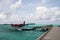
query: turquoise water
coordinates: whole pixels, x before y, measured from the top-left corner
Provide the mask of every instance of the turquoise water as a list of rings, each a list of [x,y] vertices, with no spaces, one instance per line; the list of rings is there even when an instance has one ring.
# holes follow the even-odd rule
[[[4,25],[0,24],[0,40],[36,40],[40,35],[44,33],[45,32],[39,31],[35,31],[37,30],[31,31],[21,31],[9,30],[10,28],[11,30],[11,25]],[[31,28],[37,26],[41,26],[39,25],[28,25],[30,26],[25,26],[25,28]]]

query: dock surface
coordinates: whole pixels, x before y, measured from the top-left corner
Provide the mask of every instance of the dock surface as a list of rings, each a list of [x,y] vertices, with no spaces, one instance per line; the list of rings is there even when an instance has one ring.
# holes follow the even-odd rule
[[[52,30],[48,32],[42,39],[43,40],[60,40],[60,27],[54,27],[51,29]]]

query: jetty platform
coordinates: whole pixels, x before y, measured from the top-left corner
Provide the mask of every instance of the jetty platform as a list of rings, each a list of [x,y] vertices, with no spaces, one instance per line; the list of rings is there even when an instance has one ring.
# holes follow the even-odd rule
[[[49,32],[40,39],[38,40],[60,40],[60,27],[53,27]]]

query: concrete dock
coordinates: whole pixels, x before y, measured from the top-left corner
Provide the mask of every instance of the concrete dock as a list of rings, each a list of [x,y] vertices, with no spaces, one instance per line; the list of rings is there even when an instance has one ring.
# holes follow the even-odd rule
[[[41,39],[44,40],[60,40],[60,27],[54,27]]]

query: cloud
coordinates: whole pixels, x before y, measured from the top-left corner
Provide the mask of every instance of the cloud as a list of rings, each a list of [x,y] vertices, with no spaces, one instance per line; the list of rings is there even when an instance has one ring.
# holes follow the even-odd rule
[[[18,8],[20,8],[22,6],[22,0],[15,1],[14,3],[11,0],[6,0],[6,1],[3,0],[2,3],[0,3],[0,9],[1,9],[1,12],[0,12],[0,23],[7,23],[8,24],[8,23],[22,23],[23,21],[26,21],[28,24],[29,22],[41,22],[41,23],[45,21],[45,22],[50,21],[52,22],[57,20],[60,20],[60,7],[50,7],[50,8],[41,5],[43,5],[46,3],[47,0],[42,0],[40,4],[41,6],[36,7],[36,10],[34,10],[34,13],[30,13],[30,14],[25,13],[25,12],[23,13],[23,11],[25,11],[24,9],[21,13],[20,12],[19,13],[17,11]],[[31,6],[31,4],[27,6],[30,7]],[[21,11],[20,9],[18,11]],[[28,10],[25,10],[28,11]],[[33,4],[34,5],[34,4]],[[26,8],[26,7],[25,7]],[[25,13],[25,14],[24,14]],[[42,21],[42,22],[41,21]]]
[[[42,19],[44,21],[45,19],[46,23],[48,21],[54,22],[52,21],[60,20],[60,11],[59,7],[54,7],[50,8],[44,7],[37,7],[36,9],[36,13],[27,14],[23,14],[22,16],[22,14],[18,14],[13,12],[11,15],[12,16],[9,16],[7,20],[5,17],[5,23],[22,23],[24,21],[28,22],[26,23],[33,22],[39,22],[40,21],[41,23]],[[5,16],[2,14],[1,14],[1,15]]]
[[[52,22],[53,21],[60,20],[60,8],[58,7],[53,7],[49,8],[45,7],[37,7],[36,9],[36,13],[32,13],[28,15],[24,14],[26,15],[21,15],[23,16],[23,20],[24,19],[28,22],[38,22],[43,20],[44,22],[44,19],[47,23],[47,21],[51,21]]]
[[[16,23],[16,19],[18,19],[17,22],[20,22],[18,21],[19,19],[19,15],[17,15],[16,10],[18,8],[21,6],[21,0],[16,1],[12,0],[2,0],[0,3],[0,10],[1,8],[0,13],[0,22],[3,23],[9,23],[14,22],[13,20],[15,20],[15,23]],[[14,15],[13,16],[13,14],[14,14]],[[15,16],[15,14],[16,14],[16,15]]]
[[[21,5],[21,0],[20,0],[16,2],[17,3],[11,4],[10,8],[15,10],[16,9],[20,7]]]
[[[12,2],[12,0],[1,0],[0,3],[0,8],[1,10],[5,10],[5,9],[9,8],[9,6]]]
[[[13,1],[15,0],[2,0],[0,3],[0,11],[2,12],[9,13],[13,13],[11,12],[16,11],[16,9],[20,7],[21,5],[21,0],[15,1],[17,0]]]
[[[37,7],[36,11],[37,10],[36,16],[37,14],[38,17],[36,18],[40,18],[41,20],[45,19],[43,20],[48,20],[52,21],[59,20],[60,16],[60,8],[58,7],[46,8],[48,7]]]
[[[0,19],[6,19],[6,15],[2,13],[0,13]]]

